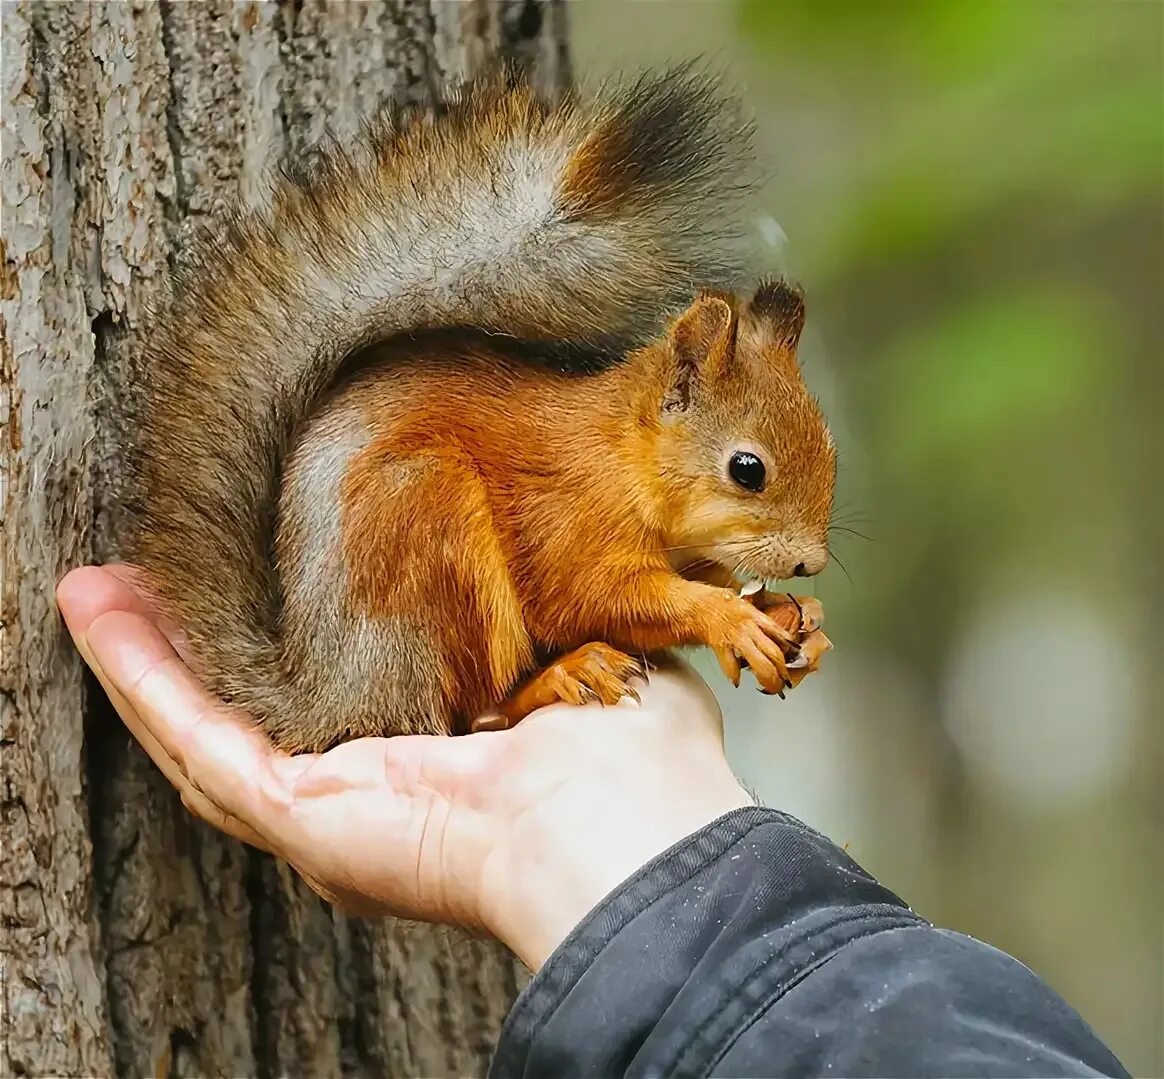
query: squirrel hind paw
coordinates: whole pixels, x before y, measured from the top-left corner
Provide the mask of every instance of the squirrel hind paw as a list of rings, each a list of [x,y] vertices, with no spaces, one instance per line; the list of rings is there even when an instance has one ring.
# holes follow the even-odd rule
[[[642,661],[602,642],[591,642],[556,660],[519,689],[498,711],[508,726],[512,726],[534,710],[556,703],[579,705],[595,702],[608,706],[615,705],[625,698],[639,702],[638,692],[631,683],[633,679],[646,677],[646,669]],[[480,729],[497,729],[493,717],[484,717],[489,724]]]

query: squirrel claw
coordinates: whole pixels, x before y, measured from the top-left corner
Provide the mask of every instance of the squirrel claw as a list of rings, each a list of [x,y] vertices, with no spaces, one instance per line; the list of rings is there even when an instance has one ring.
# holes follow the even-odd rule
[[[641,704],[638,692],[629,683],[631,678],[647,676],[642,662],[602,642],[591,642],[558,659],[524,685],[502,707],[501,711],[511,726],[536,709],[559,702],[577,705],[598,702],[605,706],[613,706],[628,696]]]

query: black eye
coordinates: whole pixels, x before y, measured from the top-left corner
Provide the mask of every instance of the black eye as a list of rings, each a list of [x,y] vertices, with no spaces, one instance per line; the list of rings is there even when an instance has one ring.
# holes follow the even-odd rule
[[[766,476],[765,464],[754,454],[746,451],[737,451],[732,454],[729,463],[729,476],[739,486],[754,493],[763,490]]]

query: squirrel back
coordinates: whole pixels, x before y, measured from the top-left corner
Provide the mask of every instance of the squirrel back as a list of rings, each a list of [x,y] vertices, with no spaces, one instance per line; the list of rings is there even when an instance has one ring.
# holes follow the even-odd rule
[[[531,344],[534,354],[573,356],[577,363],[617,357],[647,341],[698,286],[723,284],[736,274],[733,213],[747,156],[748,132],[708,79],[683,69],[610,89],[592,98],[545,103],[513,76],[493,76],[454,93],[437,109],[403,118],[389,109],[373,120],[354,147],[328,147],[301,173],[284,172],[262,208],[234,213],[181,264],[167,307],[155,316],[141,360],[141,396],[133,456],[137,519],[128,557],[141,565],[188,638],[200,675],[223,697],[262,716],[289,704],[282,689],[292,675],[282,639],[284,597],[274,553],[283,472],[299,431],[358,351],[370,343],[448,327],[463,327]]]

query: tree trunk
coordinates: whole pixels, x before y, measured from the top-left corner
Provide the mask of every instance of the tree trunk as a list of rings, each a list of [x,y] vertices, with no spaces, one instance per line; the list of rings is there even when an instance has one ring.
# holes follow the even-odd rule
[[[345,920],[317,900],[285,866],[195,823],[83,674],[54,607],[53,584],[70,567],[115,556],[118,540],[119,415],[136,328],[188,223],[238,191],[249,193],[270,163],[305,150],[327,127],[343,136],[385,97],[426,102],[438,86],[501,50],[533,68],[538,86],[553,94],[567,80],[561,0],[394,0],[390,3],[214,3],[3,4],[3,275],[0,279],[4,540],[0,594],[0,751],[3,771],[0,789],[0,1075],[463,1075],[483,1072],[501,1021],[524,976],[513,959],[492,945],[430,930]]]

